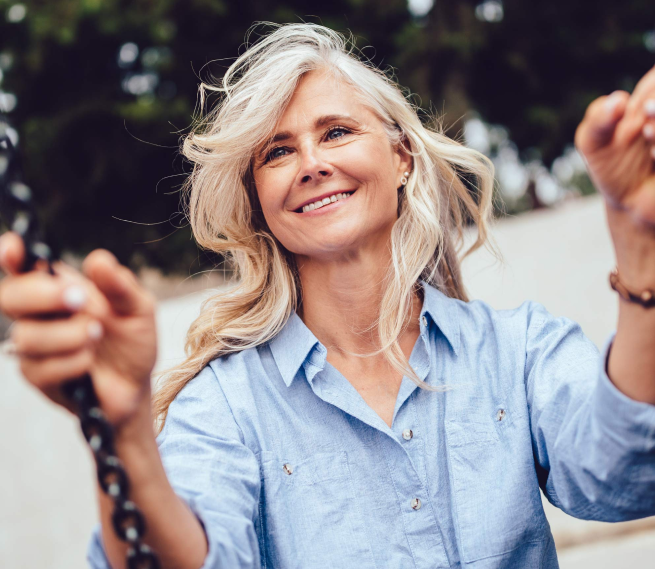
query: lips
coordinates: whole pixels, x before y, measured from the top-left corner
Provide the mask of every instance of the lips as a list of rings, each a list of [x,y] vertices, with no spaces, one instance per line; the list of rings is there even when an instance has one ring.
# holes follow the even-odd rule
[[[349,193],[353,194],[356,190],[339,190],[328,192],[305,201],[299,207],[294,210],[297,213],[302,213],[302,208],[307,205],[324,199],[340,193]]]

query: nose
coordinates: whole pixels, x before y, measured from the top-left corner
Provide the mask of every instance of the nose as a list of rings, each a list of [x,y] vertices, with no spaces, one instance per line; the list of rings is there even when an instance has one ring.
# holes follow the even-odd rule
[[[333,168],[323,157],[321,152],[316,146],[308,144],[300,150],[301,158],[300,168],[299,170],[297,180],[300,185],[308,185],[312,182],[316,183],[331,176],[333,172]]]

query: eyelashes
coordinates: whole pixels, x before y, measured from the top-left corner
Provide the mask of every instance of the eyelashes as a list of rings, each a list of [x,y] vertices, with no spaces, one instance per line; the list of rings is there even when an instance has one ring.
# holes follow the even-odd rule
[[[266,154],[266,156],[264,162],[265,163],[267,163],[271,161],[281,157],[285,155],[283,154],[277,154],[278,151],[285,151],[289,150],[285,147],[276,147],[272,149]]]
[[[351,134],[353,133],[352,129],[338,125],[334,125],[327,129],[322,139],[329,142],[339,140],[347,134]],[[284,157],[290,151],[289,147],[283,146],[279,146],[273,148],[267,152],[264,162],[265,163]],[[337,132],[342,132],[341,136],[332,137],[332,134]]]
[[[335,138],[330,138],[330,135],[334,132],[341,131],[345,133],[352,133],[352,130],[348,129],[348,128],[337,125],[334,125],[327,130],[325,134],[325,138],[328,140],[336,140],[343,137],[343,135],[339,137]]]

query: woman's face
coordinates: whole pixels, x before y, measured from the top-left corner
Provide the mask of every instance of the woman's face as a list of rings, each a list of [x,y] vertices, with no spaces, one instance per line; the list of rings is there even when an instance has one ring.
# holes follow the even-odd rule
[[[411,168],[409,156],[393,148],[380,121],[375,114],[362,104],[353,88],[323,71],[313,71],[303,77],[279,122],[272,140],[257,151],[254,160],[254,176],[257,192],[267,224],[272,232],[285,248],[297,255],[323,260],[354,258],[366,250],[376,253],[387,245],[392,227],[397,218],[398,192],[403,174]],[[341,198],[310,211],[302,211],[304,206],[331,196]],[[338,195],[348,193],[348,197]]]

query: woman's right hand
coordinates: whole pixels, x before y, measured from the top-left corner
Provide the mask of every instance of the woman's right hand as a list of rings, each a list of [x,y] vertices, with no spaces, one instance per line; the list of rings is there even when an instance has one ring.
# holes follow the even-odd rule
[[[8,232],[0,236],[0,266],[6,275],[0,282],[0,310],[13,320],[10,337],[24,377],[52,400],[72,411],[71,407],[60,391],[61,384],[89,372],[100,404],[109,421],[116,427],[126,426],[139,416],[150,416],[151,374],[155,364],[157,351],[155,316],[156,301],[153,295],[141,287],[136,277],[127,267],[121,266],[108,250],[98,249],[90,253],[83,262],[82,273],[60,261],[53,264],[56,275],[51,275],[42,268],[25,273],[18,273],[24,258],[24,243],[16,233]],[[66,298],[82,302],[78,308],[66,303]]]

